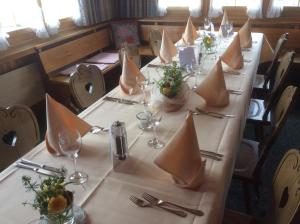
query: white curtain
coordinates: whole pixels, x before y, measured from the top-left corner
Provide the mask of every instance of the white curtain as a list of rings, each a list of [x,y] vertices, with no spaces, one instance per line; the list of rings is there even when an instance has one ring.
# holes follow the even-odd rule
[[[262,18],[263,16],[262,10],[263,0],[255,0],[257,1],[250,0],[247,5],[247,12],[249,17],[252,18]]]
[[[237,3],[237,6],[247,6],[247,13],[250,18],[262,18],[262,8],[263,0],[248,0],[232,1],[226,4],[225,5],[224,0],[210,0],[210,4],[208,16],[211,17],[218,17],[222,15],[223,13],[222,7],[225,6],[234,6],[235,2]]]
[[[269,18],[273,18],[280,17],[281,14],[283,9],[284,3],[283,5],[284,1],[280,0],[270,0],[266,14],[266,17]]]
[[[180,6],[189,7],[190,15],[196,17],[201,16],[201,0],[159,0],[158,3],[159,12],[160,16],[164,16],[166,14],[166,10],[168,6]]]

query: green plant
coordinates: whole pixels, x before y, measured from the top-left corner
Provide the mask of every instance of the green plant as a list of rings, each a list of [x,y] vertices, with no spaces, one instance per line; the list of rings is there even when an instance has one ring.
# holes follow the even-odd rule
[[[171,66],[165,66],[164,69],[164,75],[162,79],[157,82],[160,89],[160,92],[164,95],[170,98],[171,98],[175,97],[180,90],[183,79],[182,72],[181,68],[178,66],[176,62],[173,62]]]
[[[212,47],[215,40],[215,36],[213,34],[209,33],[208,33],[203,37],[203,41],[202,42],[204,46],[206,49],[210,49]]]
[[[66,185],[70,184],[72,182],[64,182],[66,178],[59,176],[52,176],[39,182],[35,181],[32,181],[32,178],[28,176],[22,176],[22,182],[27,192],[31,191],[35,193],[35,197],[33,202],[23,202],[23,205],[31,205],[34,209],[39,210],[41,216],[46,216],[48,220],[49,220],[53,223],[62,224],[71,220],[73,216],[72,211],[73,193],[65,189]]]

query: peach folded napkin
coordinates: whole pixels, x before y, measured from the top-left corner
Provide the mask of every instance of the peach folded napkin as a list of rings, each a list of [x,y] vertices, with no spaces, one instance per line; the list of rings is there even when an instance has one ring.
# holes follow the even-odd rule
[[[228,14],[227,16],[227,11],[225,10],[223,14],[223,16],[220,26],[219,30],[219,34],[222,34],[222,25],[228,24],[229,23]]]
[[[77,129],[82,137],[84,135],[91,129],[91,126],[87,123],[78,117],[65,107],[56,101],[50,96],[46,93],[46,109],[47,123],[46,142],[46,146],[48,151],[52,154],[61,155],[63,154],[59,146],[59,139],[58,135],[60,131],[64,130],[65,131]]]
[[[202,183],[204,179],[205,161],[202,161],[197,139],[196,131],[194,125],[193,118],[191,114],[189,114],[185,122],[168,144],[158,156],[155,160],[154,163],[162,169],[171,174],[173,178],[175,183],[180,187],[193,189],[199,187]]]
[[[247,20],[247,21],[242,27],[239,31],[238,34],[239,32],[241,47],[244,48],[250,48],[252,47],[252,43],[251,28],[250,19]]]
[[[172,58],[177,54],[177,50],[174,44],[168,35],[165,31],[166,30],[163,30],[161,46],[159,54],[160,60],[161,58],[162,63],[170,63],[172,62]]]
[[[221,57],[221,60],[227,64],[230,67],[234,69],[239,69],[243,68],[244,65],[242,53],[240,43],[240,37],[238,33],[237,33],[230,45],[227,48]]]
[[[226,87],[226,82],[225,84],[224,76],[220,59],[218,61],[210,72],[200,85],[197,88],[195,92],[199,95],[204,98],[207,104],[207,105],[220,107],[227,106],[229,103],[229,93]]]
[[[135,94],[137,91],[138,90],[137,85],[137,79],[144,80],[145,80],[145,78],[136,65],[132,59],[124,52],[123,64],[122,73],[120,77],[120,79],[119,84],[122,90],[127,94]]]
[[[191,17],[189,17],[185,30],[185,31],[182,36],[183,41],[185,44],[192,45],[194,44],[195,39],[197,39],[198,35],[195,27],[192,22]]]

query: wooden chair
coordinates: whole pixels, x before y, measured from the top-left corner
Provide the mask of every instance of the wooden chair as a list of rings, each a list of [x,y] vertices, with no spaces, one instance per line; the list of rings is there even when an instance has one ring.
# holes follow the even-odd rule
[[[100,70],[97,66],[93,65],[85,65],[81,64],[77,66],[77,71],[70,75],[70,79],[69,88],[76,105],[78,108],[82,109],[86,108],[103,96],[106,92],[105,88],[105,84],[103,76]]]
[[[281,224],[293,224],[300,223],[300,149],[291,149],[285,154],[277,168],[277,169],[273,178],[272,187],[272,202],[266,217],[263,218],[263,220],[259,220],[251,216],[230,210],[225,210],[225,212],[223,220],[223,224],[256,224],[260,223]]]
[[[137,46],[130,45],[125,44],[122,48],[120,48],[119,52],[119,56],[121,67],[123,66],[123,61],[124,53],[126,52],[129,57],[134,61],[138,68],[141,68],[141,58],[139,54],[139,51]]]
[[[273,87],[276,72],[278,61],[278,59],[283,48],[288,39],[288,33],[285,33],[281,35],[281,36],[278,40],[275,48],[274,53],[272,60],[265,73],[266,74],[258,74],[256,75],[256,79],[254,84],[253,93],[255,95],[265,95],[265,94],[268,90],[269,89]],[[258,94],[261,93],[263,94]]]
[[[29,151],[39,142],[40,136],[38,123],[34,114],[28,106],[15,105],[10,107],[4,108],[0,108],[0,170],[4,169],[19,158]]]
[[[259,196],[259,186],[261,177],[260,177],[262,168],[272,147],[284,124],[287,118],[288,113],[291,109],[292,105],[295,101],[298,94],[298,88],[293,86],[288,86],[283,92],[275,106],[271,108],[273,112],[271,118],[271,129],[270,134],[265,141],[259,142],[244,139],[241,144],[238,156],[236,161],[234,173],[234,177],[242,181],[244,190],[245,200],[247,210],[250,211],[250,196],[248,183],[254,184],[257,196]]]
[[[154,55],[157,56],[159,55],[161,45],[162,35],[160,30],[156,29],[151,29],[149,35],[150,45]]]
[[[258,99],[251,99],[250,104],[249,111],[247,119],[247,123],[251,123],[254,124],[256,138],[260,141],[264,138],[264,126],[270,124],[270,115],[271,111],[270,109],[276,102],[280,94],[283,90],[286,84],[287,79],[294,60],[295,52],[287,52],[282,59],[279,65],[275,74],[274,81],[272,88],[268,90],[267,94],[264,100]]]

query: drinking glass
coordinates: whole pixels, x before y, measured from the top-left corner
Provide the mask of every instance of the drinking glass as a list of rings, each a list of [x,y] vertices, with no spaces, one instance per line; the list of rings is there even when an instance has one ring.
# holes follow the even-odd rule
[[[58,135],[59,139],[59,146],[62,151],[64,155],[71,157],[73,159],[74,167],[74,173],[70,175],[69,179],[74,183],[76,184],[80,184],[84,183],[88,180],[88,176],[85,172],[77,171],[77,160],[79,156],[79,153],[81,149],[82,142],[81,137],[79,131],[75,129],[70,129],[72,130],[64,130],[60,131]]]
[[[163,148],[165,144],[160,140],[159,139],[157,132],[157,130],[163,117],[161,105],[157,103],[154,103],[149,106],[149,109],[151,113],[150,121],[152,125],[153,133],[153,138],[148,141],[148,145],[153,148],[158,149]]]
[[[230,22],[229,21],[226,25],[227,39],[229,39],[229,37],[233,29],[233,24]]]
[[[204,30],[207,31],[211,31],[211,19],[209,18],[205,18],[204,21]]]

